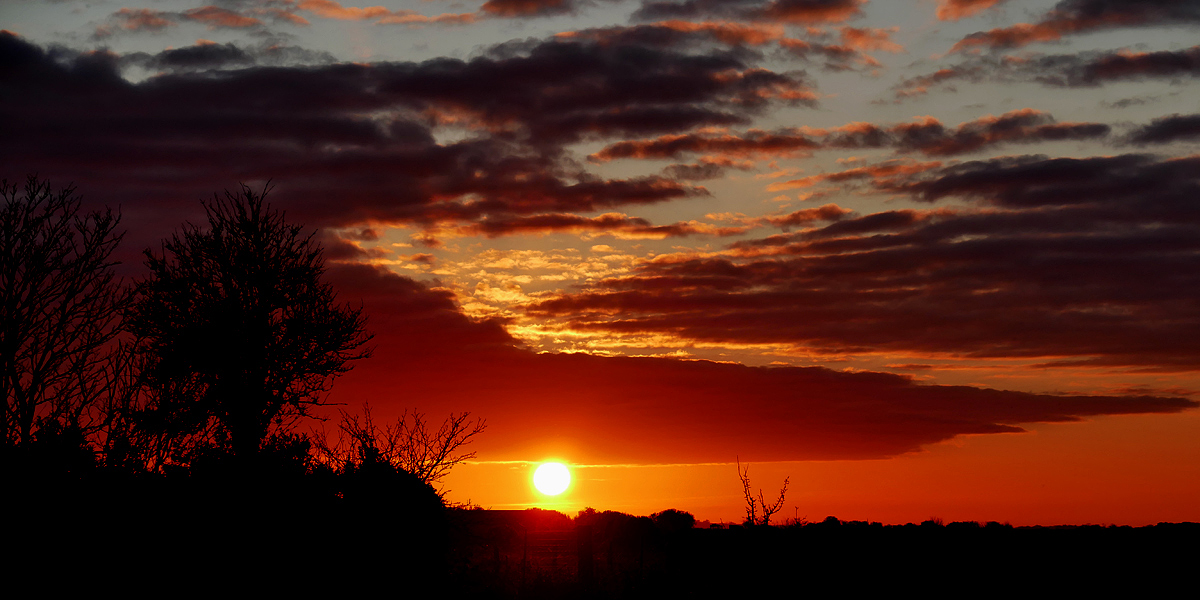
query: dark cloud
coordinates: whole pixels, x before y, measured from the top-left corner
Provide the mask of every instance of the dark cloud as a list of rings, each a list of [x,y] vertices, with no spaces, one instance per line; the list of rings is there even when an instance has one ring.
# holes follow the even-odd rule
[[[582,9],[596,4],[591,0],[488,0],[480,8],[480,12],[496,17],[507,18],[518,18],[541,17],[576,14]],[[615,2],[620,0],[604,0],[610,2]]]
[[[1179,51],[1131,52],[1123,50],[1110,52],[1087,52],[1075,54],[1014,56],[980,56],[972,57],[956,65],[928,74],[907,79],[894,86],[896,100],[925,95],[934,87],[942,87],[952,90],[956,81],[975,83],[986,81],[999,82],[1034,82],[1053,87],[1094,87],[1108,82],[1153,79],[1172,79],[1200,76],[1200,45]]]
[[[743,56],[758,58],[759,49],[774,47],[776,57],[795,58],[820,63],[823,69],[831,71],[844,71],[860,69],[874,69],[883,66],[866,52],[878,50],[898,53],[902,48],[890,40],[893,29],[839,27],[839,43],[829,43],[827,32],[807,34],[806,39],[787,36],[784,26],[770,21],[745,23],[729,21],[694,22],[679,20],[672,20],[646,24],[588,29],[557,34],[559,38],[587,39],[606,44],[633,44],[669,48],[698,48],[722,45],[740,49]]]
[[[569,156],[562,146],[583,139],[652,135],[710,125],[740,124],[774,104],[804,103],[812,94],[800,74],[781,74],[755,67],[735,53],[717,50],[696,52],[582,40],[554,39],[497,46],[470,60],[438,59],[419,63],[327,64],[299,67],[263,66],[268,49],[249,50],[230,45],[196,46],[149,56],[123,57],[105,52],[46,51],[6,32],[0,35],[0,53],[7,68],[0,75],[0,114],[9,125],[0,145],[0,170],[17,178],[28,172],[75,182],[94,201],[123,206],[129,219],[147,227],[166,218],[172,226],[195,209],[195,200],[241,181],[277,181],[275,197],[303,221],[315,226],[339,226],[371,221],[426,223],[475,220],[483,217],[597,210],[691,197],[705,191],[659,176],[607,180],[593,175]],[[174,71],[135,83],[122,78],[119,66],[137,60]],[[434,132],[455,127],[458,141],[439,144]],[[229,68],[249,58],[260,62],[245,68]]]
[[[841,22],[862,15],[861,6],[865,0],[686,0],[679,2],[644,0],[642,6],[632,15],[634,20],[648,21],[670,19],[705,19],[756,20],[797,23]]]
[[[762,46],[785,38],[783,27],[773,24],[742,23],[725,21],[719,22],[693,22],[674,20],[626,26],[614,26],[573,31],[557,34],[561,38],[580,38],[593,40],[608,44],[632,44],[656,47],[686,48],[718,43],[730,46]]]
[[[754,164],[746,161],[741,162],[725,157],[705,157],[696,163],[688,164],[674,164],[664,168],[663,174],[671,179],[680,180],[707,180],[720,178],[730,169],[751,170]]]
[[[1075,158],[1047,158],[1040,156],[1009,157],[963,163],[933,173],[927,172],[915,175],[910,181],[890,188],[911,194],[919,201],[933,202],[951,197],[976,198],[1004,208],[1026,209],[1076,205],[1128,210],[1127,218],[1183,222],[1195,221],[1200,210],[1187,196],[1195,191],[1200,180],[1200,156],[1160,160],[1148,155],[1126,154],[1109,157]]]
[[[901,152],[915,151],[931,156],[949,156],[969,153],[1008,143],[1028,144],[1050,141],[1099,139],[1110,135],[1110,126],[1097,123],[1057,123],[1050,114],[1032,109],[1019,109],[997,117],[987,116],[949,128],[933,117],[920,118],[916,122],[884,126],[859,122],[832,129],[782,129],[772,132],[753,130],[741,134],[723,133],[696,133],[663,136],[653,139],[616,142],[589,156],[592,161],[603,162],[622,158],[651,159],[675,158],[687,154],[704,154],[711,158],[773,157],[780,158],[807,154],[820,149],[894,148]]]
[[[1156,119],[1149,124],[1139,128],[1130,134],[1129,139],[1131,143],[1142,145],[1146,144],[1165,143],[1184,140],[1200,140],[1200,114],[1184,115],[1175,114],[1170,116]]]
[[[753,130],[740,135],[693,133],[681,135],[669,135],[649,140],[623,141],[608,146],[588,158],[600,162],[624,158],[651,159],[672,158],[685,154],[709,154],[730,157],[741,157],[764,156],[783,157],[807,154],[820,145],[794,128],[775,132]]]
[[[1022,423],[1074,421],[1092,415],[1177,412],[1197,405],[1189,400],[1138,393],[1126,396],[1055,396],[954,386],[919,385],[909,378],[881,373],[844,373],[822,368],[759,368],[703,361],[540,354],[520,348],[497,321],[474,322],[460,313],[450,292],[430,288],[380,269],[357,264],[332,267],[327,275],[345,301],[364,306],[374,338],[375,354],[338,381],[331,400],[356,406],[368,399],[379,418],[416,406],[429,413],[469,410],[488,419],[489,431],[477,449],[495,460],[516,459],[545,452],[554,439],[571,439],[577,450],[604,459],[662,462],[724,461],[735,455],[756,460],[882,458],[964,434],[1018,432]]]
[[[1011,157],[919,170],[875,183],[880,189],[928,202],[952,198],[978,203],[972,208],[891,211],[850,218],[794,233],[735,243],[726,257],[665,256],[642,264],[634,274],[607,280],[582,291],[545,298],[529,306],[530,313],[578,330],[665,334],[703,343],[774,344],[834,353],[875,352],[930,354],[960,357],[1045,359],[1046,363],[1128,367],[1170,371],[1200,369],[1200,318],[1194,302],[1200,290],[1200,157],[1161,159],[1142,155],[1084,158]]]
[[[208,43],[166,50],[152,56],[144,54],[122,57],[130,62],[154,69],[181,70],[204,70],[220,68],[240,67],[255,64],[257,60],[249,52],[231,43],[222,44]]]
[[[995,117],[990,116],[963,123],[952,130],[930,116],[913,123],[894,125],[884,129],[862,123],[833,133],[826,142],[829,146],[843,148],[885,147],[892,146],[902,151],[916,151],[932,156],[947,156],[973,152],[1002,143],[1035,143],[1047,141],[1096,139],[1107,136],[1110,130],[1109,126],[1096,123],[1056,123],[1052,115],[1032,109],[1021,109]]]
[[[1151,78],[1168,79],[1180,77],[1200,77],[1200,45],[1187,49],[1178,51],[1138,52],[1119,51],[1110,53],[1041,57],[1028,66],[1017,69],[1035,76],[1037,81],[1051,85],[1067,87],[1078,87],[1099,85],[1104,82],[1120,80],[1138,80]]]
[[[1147,96],[1137,96],[1114,101],[1102,101],[1101,106],[1120,109],[1148,104],[1159,100],[1159,96],[1145,95]]]
[[[457,229],[456,233],[468,235],[483,235],[491,238],[513,234],[580,233],[606,234],[628,239],[658,239],[699,235],[729,236],[744,233],[751,226],[719,227],[698,222],[685,222],[663,225],[653,225],[647,220],[618,213],[607,213],[592,218],[569,213],[556,213],[516,217],[489,218]]]
[[[1200,24],[1200,0],[1062,0],[1038,21],[1032,24],[1024,23],[972,34],[957,42],[950,52],[977,48],[1004,49],[1019,47],[1036,42],[1056,41],[1064,36],[1118,28]]]

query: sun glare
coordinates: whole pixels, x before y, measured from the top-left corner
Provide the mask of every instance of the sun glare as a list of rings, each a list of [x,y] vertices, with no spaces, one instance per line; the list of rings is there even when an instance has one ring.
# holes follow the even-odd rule
[[[552,496],[560,494],[566,490],[571,480],[570,472],[564,464],[551,462],[540,465],[536,470],[533,476],[533,482],[536,489],[544,494]]]

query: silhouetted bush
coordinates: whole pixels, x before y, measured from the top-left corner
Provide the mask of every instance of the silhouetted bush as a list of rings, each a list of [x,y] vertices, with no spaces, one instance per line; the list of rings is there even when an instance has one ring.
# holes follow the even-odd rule
[[[695,526],[695,519],[693,515],[687,512],[674,509],[667,509],[667,510],[652,514],[651,518],[659,529],[669,534],[672,534],[691,529]]]

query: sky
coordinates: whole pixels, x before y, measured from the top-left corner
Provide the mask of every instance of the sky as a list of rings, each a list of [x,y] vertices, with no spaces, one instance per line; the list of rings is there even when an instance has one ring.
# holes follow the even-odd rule
[[[1041,524],[1200,521],[1200,116],[1200,0],[1125,0],[425,0],[356,5],[316,0],[3,0],[0,15],[0,176],[11,182],[33,175],[75,188],[89,206],[119,207],[126,236],[119,252],[124,277],[142,276],[141,252],[204,214],[200,201],[241,184],[270,189],[269,201],[319,237],[338,298],[365,308],[375,353],[336,382],[329,400],[353,411],[368,402],[378,422],[418,409],[432,421],[466,410],[488,424],[471,448],[478,456],[445,479],[448,500],[491,508],[598,509],[647,514],[673,507],[714,522],[745,517],[738,462],[769,498],[789,479],[782,518],[840,518],[900,523],[931,518]],[[541,496],[531,486],[532,468],[546,459],[565,462],[575,478],[563,496]]]

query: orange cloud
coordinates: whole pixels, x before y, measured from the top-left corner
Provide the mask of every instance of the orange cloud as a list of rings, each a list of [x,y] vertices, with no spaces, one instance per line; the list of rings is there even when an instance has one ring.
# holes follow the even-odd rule
[[[1114,28],[1199,23],[1200,19],[1193,2],[1136,2],[1125,0],[1065,0],[1057,4],[1036,23],[1022,23],[1009,27],[974,33],[964,38],[954,45],[951,52],[983,46],[991,49],[1019,47],[1035,42],[1056,40],[1067,34],[1079,33]]]
[[[576,8],[574,0],[489,0],[481,6],[480,11],[496,17],[507,18],[543,16],[572,13]]]
[[[883,28],[862,28],[844,27],[840,30],[842,45],[859,50],[867,51],[872,50],[880,50],[895,53],[904,52],[904,48],[890,39],[891,34],[897,32],[899,27]]]
[[[224,28],[233,28],[237,29],[263,25],[259,19],[242,15],[236,12],[210,5],[185,11],[181,15],[186,19],[203,23],[211,29]]]
[[[109,37],[114,33],[114,26],[132,32],[145,31],[157,32],[177,24],[170,18],[172,14],[150,9],[138,9],[122,8],[108,17],[108,22],[97,27],[94,33],[94,38],[101,39]]]
[[[954,53],[973,48],[983,47],[992,48],[1014,48],[1037,42],[1055,41],[1061,38],[1064,32],[1063,24],[1055,23],[1047,23],[1035,24],[1021,23],[1005,28],[997,28],[984,32],[975,33],[963,38],[951,48],[950,53]]]
[[[731,45],[745,44],[750,45],[762,45],[772,41],[776,41],[784,38],[784,31],[782,26],[773,24],[747,24],[732,22],[692,22],[676,20],[658,22],[654,25],[688,33],[697,32],[704,32],[721,42]]]
[[[835,204],[830,203],[815,208],[801,209],[785,215],[769,217],[765,218],[766,222],[779,228],[787,229],[794,226],[805,225],[820,221],[836,221],[854,212],[849,209],[845,209]]]
[[[819,2],[809,2],[793,0],[776,0],[761,9],[759,14],[764,17],[777,19],[793,23],[842,22],[858,16],[862,14],[861,6],[867,0],[830,0]]]
[[[297,8],[309,11],[322,17],[341,20],[367,20],[377,18],[393,14],[390,10],[381,6],[363,8],[353,7],[345,7],[331,0],[304,0],[298,4]]]
[[[309,26],[311,23],[306,19],[296,14],[290,10],[286,10],[277,8],[263,10],[261,14],[267,14],[279,20],[285,20],[297,26]]]
[[[476,13],[445,13],[434,16],[426,16],[410,11],[397,11],[392,14],[379,19],[378,23],[383,24],[421,25],[426,24],[468,24],[476,21]]]
[[[936,161],[926,162],[904,161],[890,161],[881,164],[816,175],[769,185],[766,189],[773,192],[809,187],[826,182],[841,182],[860,179],[870,179],[878,182],[882,180],[899,176],[904,177],[941,167],[943,163]]]
[[[298,4],[297,8],[309,11],[321,17],[340,20],[374,20],[379,24],[393,24],[414,26],[434,23],[457,24],[473,23],[476,19],[476,13],[449,13],[433,16],[426,16],[411,10],[390,10],[382,6],[375,6],[362,8],[344,6],[332,0],[304,0]]]
[[[960,19],[972,16],[1007,0],[939,0],[939,5],[936,13],[938,20],[949,21],[956,21]]]

